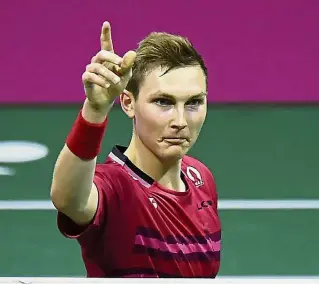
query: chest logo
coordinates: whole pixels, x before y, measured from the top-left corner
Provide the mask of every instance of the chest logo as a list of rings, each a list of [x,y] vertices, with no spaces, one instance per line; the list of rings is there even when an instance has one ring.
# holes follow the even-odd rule
[[[203,208],[207,208],[213,206],[213,201],[211,200],[206,200],[208,201],[203,201],[199,204],[197,205],[197,209],[200,210],[205,209]]]
[[[153,197],[149,197],[149,199],[151,203],[154,207],[155,208],[159,207],[158,206],[157,202],[156,201]]]
[[[203,181],[200,173],[196,168],[192,167],[187,167],[186,173],[189,179],[194,182],[195,186],[198,187],[203,185],[204,183]]]

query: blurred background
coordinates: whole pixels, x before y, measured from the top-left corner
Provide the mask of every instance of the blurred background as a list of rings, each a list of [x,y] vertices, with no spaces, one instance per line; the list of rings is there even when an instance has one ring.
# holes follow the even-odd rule
[[[190,153],[205,163],[214,173],[221,202],[220,214],[223,225],[223,249],[220,275],[319,275],[319,127],[319,0],[200,0],[187,2],[182,0],[62,1],[34,0],[30,1],[0,0],[1,65],[0,71],[0,276],[84,276],[85,272],[78,244],[61,236],[56,227],[56,214],[50,205],[49,194],[54,163],[84,99],[81,76],[90,59],[99,49],[99,37],[103,21],[110,20],[115,51],[120,55],[135,47],[151,31],[164,31],[187,36],[206,60],[209,72],[209,113],[199,141]],[[103,161],[114,144],[127,145],[131,134],[131,123],[116,105],[111,114],[103,151],[98,160]]]

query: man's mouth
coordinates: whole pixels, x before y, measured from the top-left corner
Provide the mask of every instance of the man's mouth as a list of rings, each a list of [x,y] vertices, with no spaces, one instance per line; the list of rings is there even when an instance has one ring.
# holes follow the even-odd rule
[[[164,137],[163,140],[171,144],[178,145],[183,144],[183,143],[188,141],[189,140],[185,137]]]

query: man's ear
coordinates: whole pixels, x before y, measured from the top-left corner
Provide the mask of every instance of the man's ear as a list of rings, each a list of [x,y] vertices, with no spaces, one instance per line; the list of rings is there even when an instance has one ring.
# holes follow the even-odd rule
[[[132,93],[126,90],[124,90],[120,96],[120,101],[122,109],[125,112],[128,117],[133,119],[135,115],[135,99]]]

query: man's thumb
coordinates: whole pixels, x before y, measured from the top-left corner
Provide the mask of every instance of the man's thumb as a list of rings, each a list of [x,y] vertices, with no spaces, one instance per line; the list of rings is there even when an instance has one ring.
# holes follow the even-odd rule
[[[123,57],[122,64],[120,66],[120,72],[122,75],[128,72],[132,67],[136,57],[136,52],[131,50],[130,49]]]

